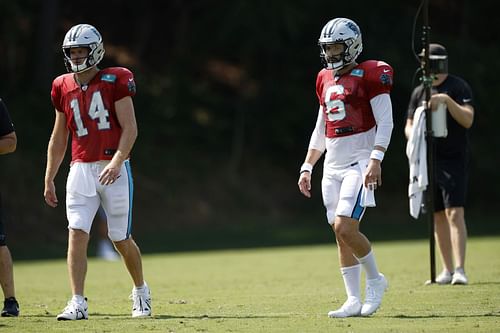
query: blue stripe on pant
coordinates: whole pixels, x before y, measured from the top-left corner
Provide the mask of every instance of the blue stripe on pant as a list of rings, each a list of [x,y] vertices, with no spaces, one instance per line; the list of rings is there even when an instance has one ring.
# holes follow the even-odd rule
[[[132,217],[133,197],[133,189],[134,191],[133,179],[130,165],[130,161],[126,160],[124,164],[127,171],[127,175],[129,186],[129,207],[128,220],[128,224],[126,238],[128,239],[130,236],[132,229]]]
[[[361,218],[364,212],[365,209],[366,208],[361,206],[361,198],[362,190],[363,185],[362,185],[358,193],[357,199],[354,207],[353,212],[350,217],[359,221]]]

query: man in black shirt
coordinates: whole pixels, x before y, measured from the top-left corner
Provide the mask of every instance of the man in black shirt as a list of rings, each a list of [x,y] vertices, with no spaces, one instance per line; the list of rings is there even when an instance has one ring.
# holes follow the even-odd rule
[[[13,267],[11,255],[6,243],[3,221],[1,202],[0,203],[0,284],[4,294],[4,307],[1,313],[2,317],[18,316],[19,312],[19,306],[15,297],[15,293],[13,275]],[[6,107],[2,100],[0,98],[0,154],[6,154],[15,151],[17,142],[17,139],[14,128]]]
[[[429,49],[431,73],[433,77],[430,107],[435,112],[440,104],[444,104],[447,110],[447,137],[435,138],[435,198],[434,202],[435,208],[434,216],[435,236],[440,249],[443,267],[443,271],[436,277],[436,282],[440,284],[467,284],[468,280],[464,270],[467,233],[464,215],[464,209],[467,189],[469,142],[468,130],[472,125],[474,118],[474,108],[472,102],[472,93],[468,84],[462,79],[447,72],[447,63],[448,55],[445,47],[439,44],[431,44]],[[408,115],[404,134],[409,138],[413,124],[413,118],[416,108],[421,105],[425,97],[423,84],[413,90],[408,109]]]

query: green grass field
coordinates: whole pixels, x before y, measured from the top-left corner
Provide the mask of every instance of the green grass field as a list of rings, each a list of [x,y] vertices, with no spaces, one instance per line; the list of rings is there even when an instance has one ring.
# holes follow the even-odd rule
[[[467,286],[424,286],[423,282],[429,277],[428,242],[422,241],[374,242],[374,248],[379,266],[389,279],[389,289],[380,310],[370,318],[329,319],[326,314],[343,303],[345,294],[337,262],[337,253],[335,245],[306,246],[161,254],[144,256],[144,268],[147,280],[152,290],[154,315],[151,319],[131,319],[130,314],[131,302],[128,298],[131,288],[131,282],[122,263],[90,259],[86,286],[89,308],[89,321],[57,322],[55,317],[70,297],[65,260],[15,262],[16,287],[22,311],[20,318],[0,318],[0,332],[234,332],[488,332],[500,332],[500,237],[469,238],[467,268],[471,284]]]

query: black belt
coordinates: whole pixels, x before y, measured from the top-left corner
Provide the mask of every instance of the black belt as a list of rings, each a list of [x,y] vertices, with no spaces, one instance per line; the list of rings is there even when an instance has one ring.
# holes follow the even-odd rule
[[[348,126],[348,127],[335,128],[335,134],[340,135],[347,134],[345,133],[350,133],[354,132],[354,130],[352,126]]]

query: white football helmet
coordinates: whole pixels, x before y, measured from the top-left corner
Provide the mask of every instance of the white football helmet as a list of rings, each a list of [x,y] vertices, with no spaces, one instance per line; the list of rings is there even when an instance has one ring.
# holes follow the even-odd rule
[[[336,18],[329,21],[322,29],[318,43],[320,47],[321,57],[325,68],[338,70],[354,62],[362,51],[362,39],[361,32],[357,24],[352,20],[345,18]],[[330,44],[335,44],[338,43],[344,44],[344,52],[340,55],[340,59],[332,59],[328,57],[325,51],[325,45]]]
[[[72,27],[65,35],[62,47],[66,67],[69,72],[80,73],[98,64],[103,58],[105,52],[101,35],[96,28],[88,24],[79,24]],[[70,48],[85,47],[89,49],[88,57],[80,64],[76,64],[71,60],[70,53]]]

